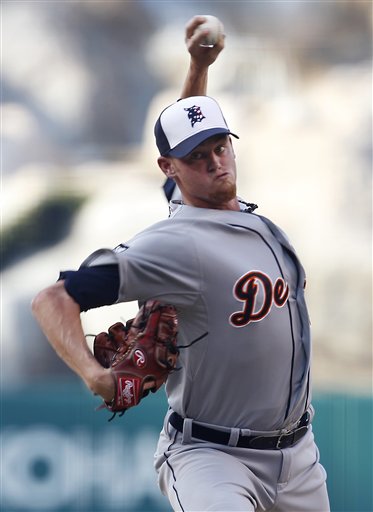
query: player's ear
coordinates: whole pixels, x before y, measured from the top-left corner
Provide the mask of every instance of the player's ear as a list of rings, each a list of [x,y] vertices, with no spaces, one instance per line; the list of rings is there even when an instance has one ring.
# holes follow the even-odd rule
[[[175,176],[175,172],[173,164],[171,158],[160,156],[157,161],[159,166],[162,171],[167,177],[172,178]]]

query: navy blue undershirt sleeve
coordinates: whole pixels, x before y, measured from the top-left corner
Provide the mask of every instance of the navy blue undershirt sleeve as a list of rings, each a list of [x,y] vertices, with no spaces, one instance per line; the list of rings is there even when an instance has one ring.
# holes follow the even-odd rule
[[[95,308],[116,303],[118,297],[120,281],[118,265],[113,264],[104,265],[89,267],[83,267],[76,271],[64,271],[60,273],[59,280],[63,280],[66,291],[74,300],[79,305],[82,312]]]
[[[174,180],[170,178],[167,178],[163,186],[163,190],[167,200],[170,201],[171,201],[173,193],[176,187],[176,184]]]

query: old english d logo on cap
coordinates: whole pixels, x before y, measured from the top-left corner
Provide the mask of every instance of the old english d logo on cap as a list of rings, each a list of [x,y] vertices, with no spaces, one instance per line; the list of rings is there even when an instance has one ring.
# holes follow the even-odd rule
[[[181,158],[185,156],[205,140],[213,135],[222,134],[230,134],[238,138],[237,136],[230,131],[228,127],[218,103],[212,98],[207,96],[195,96],[180,100],[163,110],[156,123],[154,131],[158,148],[161,155]]]
[[[196,122],[201,122],[205,117],[201,111],[201,107],[194,105],[193,107],[185,108],[183,109],[188,112],[188,117],[190,120],[193,128]]]

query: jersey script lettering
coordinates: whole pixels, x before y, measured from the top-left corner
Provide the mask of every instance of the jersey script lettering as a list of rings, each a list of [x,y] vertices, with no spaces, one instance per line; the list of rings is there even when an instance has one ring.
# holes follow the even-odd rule
[[[272,307],[273,303],[280,308],[284,306],[289,296],[289,288],[287,283],[280,277],[276,280],[274,286],[270,277],[264,273],[259,271],[252,271],[243,275],[234,285],[233,292],[236,299],[243,302],[243,307],[242,311],[233,313],[230,317],[230,323],[236,327],[242,327],[254,322],[260,321],[268,315]],[[260,286],[263,291],[263,300],[261,304],[257,304],[257,296]]]

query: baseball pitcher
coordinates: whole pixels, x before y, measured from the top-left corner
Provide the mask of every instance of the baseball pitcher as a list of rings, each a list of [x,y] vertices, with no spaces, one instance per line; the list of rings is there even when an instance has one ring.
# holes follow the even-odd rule
[[[39,293],[33,301],[33,311],[54,349],[94,393],[101,395],[104,407],[115,413],[137,405],[151,391],[157,391],[164,381],[169,405],[155,455],[155,468],[159,476],[159,485],[175,511],[328,512],[329,508],[325,471],[321,465],[312,430],[313,408],[311,402],[310,368],[311,350],[310,324],[304,295],[305,271],[287,236],[269,219],[257,213],[257,205],[241,200],[236,191],[236,162],[233,139],[239,138],[230,129],[217,101],[206,95],[207,71],[225,45],[223,31],[213,46],[203,44],[207,30],[195,30],[205,22],[205,17],[194,17],[187,25],[186,40],[191,62],[180,100],[166,107],[155,122],[155,138],[159,153],[158,164],[165,177],[177,186],[180,199],[172,199],[170,217],[149,227],[113,249],[101,249],[88,256],[78,270],[62,272],[58,282]],[[135,300],[142,305],[136,318],[127,325],[115,325],[96,339],[96,357],[87,346],[79,314],[94,307]]]

